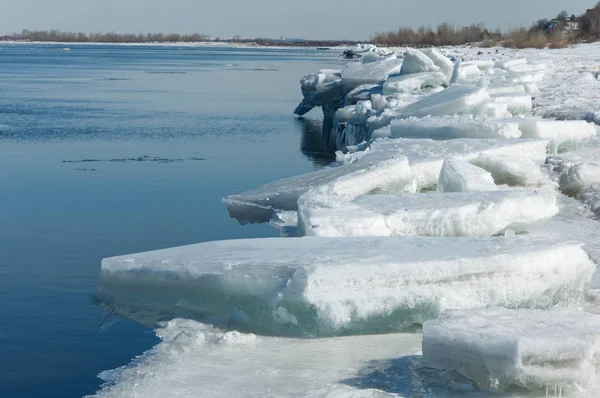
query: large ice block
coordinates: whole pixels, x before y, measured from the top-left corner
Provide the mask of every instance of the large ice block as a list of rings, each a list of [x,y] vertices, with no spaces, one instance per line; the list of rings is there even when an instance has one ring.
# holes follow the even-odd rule
[[[298,199],[302,194],[317,187],[322,187],[328,195],[333,195],[350,200],[354,197],[375,190],[392,193],[401,191],[412,179],[412,172],[407,159],[399,154],[377,153],[370,153],[355,162],[329,167],[313,172],[291,177],[270,183],[239,195],[231,195],[222,199],[231,216],[242,222],[268,222],[274,209],[285,210],[296,210]]]
[[[441,68],[436,65],[433,60],[422,52],[418,50],[410,48],[407,48],[405,52],[404,59],[401,67],[400,74],[403,75],[427,72],[440,72]]]
[[[403,62],[394,55],[387,58],[381,61],[366,63],[368,64],[348,64],[342,71],[341,76],[343,85],[348,88],[353,88],[362,84],[377,84],[378,82],[386,80],[388,76],[399,72]]]
[[[484,117],[474,117],[470,115],[463,115],[461,116],[449,116],[416,118],[400,119],[392,121],[388,130],[374,131],[373,138],[387,136],[391,138],[419,138],[442,139],[469,138],[517,138],[521,137],[518,122],[512,119],[491,119]]]
[[[336,237],[351,236],[409,236],[413,235],[439,237],[451,236],[490,236],[502,233],[507,230],[523,232],[542,224],[558,213],[555,194],[530,191],[498,191],[488,192],[440,193],[360,196],[349,203],[341,203],[328,207],[313,206],[309,203],[300,202],[298,230],[304,235]]]
[[[453,85],[440,92],[431,94],[403,108],[401,112],[404,117],[410,117],[439,116],[457,114],[481,113],[481,108],[490,98],[487,92],[486,88],[467,85]]]
[[[497,103],[503,104],[507,104],[507,110],[513,115],[527,115],[531,113],[533,106],[532,100],[532,96],[529,94],[523,93],[525,94],[500,95],[492,97],[493,101]],[[525,137],[528,138],[543,138],[541,137]]]
[[[443,312],[438,319],[424,322],[423,358],[429,365],[437,368],[456,371],[473,380],[481,389],[497,391],[507,390],[512,386],[518,386],[533,390],[554,392],[556,387],[562,392],[580,393],[589,387],[595,387],[600,367],[600,316],[573,310],[559,309],[544,311],[539,310],[488,308],[490,309],[453,310]]]
[[[464,192],[487,191],[496,191],[497,187],[494,181],[492,174],[485,170],[472,164],[462,160],[449,158],[444,161],[440,174],[437,189],[442,192]]]
[[[537,165],[544,164],[546,157],[546,149],[548,142],[543,140],[503,139],[458,139],[446,141],[438,141],[426,139],[386,139],[382,138],[371,143],[369,151],[351,153],[339,157],[339,161],[346,163],[356,162],[364,156],[379,156],[383,157],[400,156],[405,156],[408,160],[412,170],[414,179],[414,190],[436,188],[443,163],[446,158],[456,158],[471,162],[483,154],[487,156],[500,156],[512,159],[526,159]]]
[[[443,310],[488,306],[517,307],[546,307],[578,302],[595,268],[580,244],[515,236],[508,238],[472,238],[377,237],[359,238],[279,238],[220,241],[103,259],[99,286],[100,297],[114,308],[134,308],[137,314],[158,311],[163,317],[183,314],[207,321],[223,319],[231,326],[260,333],[319,336],[399,330],[435,317]]]
[[[594,124],[579,120],[562,121],[554,120],[530,119],[525,119],[519,123],[519,127],[523,134],[523,138],[535,138],[546,139],[550,141],[553,152],[557,152],[563,145],[589,139],[597,135],[596,129]]]

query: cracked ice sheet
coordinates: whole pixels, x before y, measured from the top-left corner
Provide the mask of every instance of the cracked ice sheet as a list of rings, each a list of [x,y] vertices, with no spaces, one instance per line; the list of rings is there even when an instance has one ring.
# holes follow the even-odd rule
[[[546,149],[549,141],[541,140],[507,139],[457,139],[445,141],[437,141],[426,139],[389,139],[381,138],[370,144],[370,149],[366,151],[361,151],[338,156],[338,161],[345,163],[357,162],[361,157],[377,155],[383,157],[406,156],[414,174],[414,192],[421,189],[435,187],[438,182],[444,159],[452,157],[471,162],[482,154],[501,156],[518,159],[527,159],[538,165],[543,164],[546,158]]]
[[[196,322],[182,319],[176,319],[162,325],[157,331],[162,342],[136,360],[129,366],[101,373],[99,377],[107,382],[97,396],[102,397],[200,397],[330,397],[342,398],[409,397],[413,388],[409,369],[397,369],[401,376],[392,386],[384,381],[369,380],[369,372],[376,372],[376,363],[383,363],[380,371],[385,371],[391,361],[397,358],[421,354],[421,334],[394,334],[371,336],[358,336],[321,339],[299,339],[267,337],[221,331]]]
[[[543,307],[578,302],[595,268],[580,244],[518,236],[510,238],[472,238],[377,237],[359,238],[280,238],[218,241],[103,259],[99,290],[101,296],[115,307],[126,307],[169,314],[179,314],[185,310],[197,319],[216,318],[237,324],[241,329],[265,334],[323,336],[343,334],[372,333],[400,330],[436,317],[440,311],[449,308],[472,308],[484,306],[524,307]]]
[[[310,236],[407,236],[411,235],[444,237],[449,236],[489,236],[501,233],[508,229],[518,232],[522,232],[543,223],[558,213],[555,194],[531,191],[496,191],[498,192],[409,194],[399,195],[374,195],[360,196],[350,203],[341,203],[330,208],[320,207],[313,208],[301,206],[299,211],[300,217],[299,230]]]

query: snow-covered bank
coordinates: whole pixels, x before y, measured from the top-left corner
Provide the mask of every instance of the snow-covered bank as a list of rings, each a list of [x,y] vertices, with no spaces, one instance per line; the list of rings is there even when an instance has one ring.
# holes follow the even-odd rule
[[[519,130],[525,133],[524,137],[532,138],[530,116],[536,116],[597,122],[600,117],[600,104],[596,96],[600,87],[600,43],[579,45],[566,50],[514,50],[501,48],[481,49],[470,47],[451,47],[425,50],[399,49],[374,62],[352,63],[340,71],[321,71],[303,78],[303,91],[305,98],[295,113],[302,114],[316,106],[322,106],[325,118],[333,122],[332,145],[340,149],[369,139],[377,129],[414,117],[433,116],[431,123],[434,127],[437,116],[444,125],[443,116],[457,115],[490,119],[484,131],[476,131],[472,127],[461,135],[461,131],[440,130],[438,135],[445,134],[446,138],[466,137],[483,138],[503,133],[499,126],[492,130],[490,123],[513,116],[526,117],[519,125]],[[553,137],[559,142],[585,138],[590,136],[566,134]],[[408,137],[397,126],[397,137]],[[316,82],[308,87],[304,81]],[[452,90],[442,89],[449,86]]]

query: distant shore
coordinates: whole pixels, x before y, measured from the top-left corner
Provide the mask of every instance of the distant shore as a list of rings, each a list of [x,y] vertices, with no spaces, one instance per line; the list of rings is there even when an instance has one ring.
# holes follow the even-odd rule
[[[69,42],[47,41],[6,40],[0,40],[0,45],[8,44],[9,45],[57,45],[72,46],[95,45],[132,46],[145,46],[168,47],[220,47],[243,48],[261,48],[270,49],[274,48],[295,49],[304,49],[317,48],[325,50],[330,49],[340,50],[345,48],[352,44],[340,44],[331,46],[312,44],[295,44],[291,43],[281,44],[261,44],[254,42],[208,41],[192,42],[132,42],[128,43],[112,42]]]

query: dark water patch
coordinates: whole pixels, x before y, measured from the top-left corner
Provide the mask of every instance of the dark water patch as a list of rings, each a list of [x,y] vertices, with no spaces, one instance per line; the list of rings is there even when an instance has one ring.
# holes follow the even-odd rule
[[[99,79],[94,79],[94,81],[127,81],[132,80],[129,78],[97,78]]]
[[[151,74],[187,74],[187,72],[183,71],[146,71],[146,73]]]
[[[85,163],[108,162],[116,162],[120,163],[129,162],[152,162],[167,163],[182,162],[187,160],[194,161],[200,161],[207,160],[207,158],[200,157],[180,158],[168,158],[145,155],[141,155],[143,156],[124,158],[100,159],[92,159],[70,160],[63,160],[62,163]]]
[[[241,71],[281,71],[281,69],[271,68],[230,68],[230,70]]]

